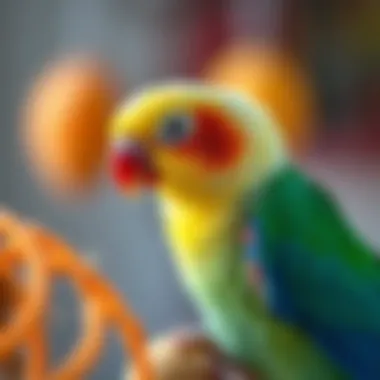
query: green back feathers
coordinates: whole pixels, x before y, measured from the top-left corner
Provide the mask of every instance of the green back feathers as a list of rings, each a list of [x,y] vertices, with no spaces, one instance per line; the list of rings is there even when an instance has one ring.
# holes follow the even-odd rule
[[[257,216],[262,227],[264,244],[262,257],[264,264],[279,274],[291,290],[293,307],[309,318],[315,318],[328,325],[380,331],[380,260],[353,230],[346,221],[331,197],[318,186],[294,168],[288,167],[281,172],[266,186],[260,199],[254,206],[252,213]]]
[[[311,180],[294,168],[288,167],[280,173],[268,183],[259,200],[254,206],[254,212],[265,221],[273,239],[284,239],[295,238],[306,246],[313,248],[313,252],[319,255],[333,255],[362,276],[367,277],[372,277],[380,281],[380,261],[377,256],[363,241],[344,218],[334,199]]]

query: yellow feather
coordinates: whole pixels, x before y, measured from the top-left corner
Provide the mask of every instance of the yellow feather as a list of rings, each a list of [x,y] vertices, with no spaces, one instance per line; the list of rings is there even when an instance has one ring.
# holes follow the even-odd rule
[[[175,253],[180,264],[192,265],[201,260],[205,260],[209,254],[217,253],[221,247],[225,245],[227,240],[231,235],[231,229],[234,225],[236,214],[235,204],[232,200],[228,198],[216,200],[206,200],[203,202],[189,202],[168,193],[161,193],[160,196],[161,213],[164,220],[164,228],[172,248]]]

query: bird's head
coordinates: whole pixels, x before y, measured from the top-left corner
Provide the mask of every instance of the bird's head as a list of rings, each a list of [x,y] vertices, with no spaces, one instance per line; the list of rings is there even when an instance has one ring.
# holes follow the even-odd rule
[[[236,195],[252,185],[260,183],[268,173],[282,162],[285,155],[281,139],[272,121],[259,105],[255,104],[236,94],[210,86],[194,84],[160,86],[143,91],[125,104],[115,116],[111,130],[111,167],[116,184],[124,191],[144,189],[157,189],[164,192],[170,192],[185,199],[217,199]]]

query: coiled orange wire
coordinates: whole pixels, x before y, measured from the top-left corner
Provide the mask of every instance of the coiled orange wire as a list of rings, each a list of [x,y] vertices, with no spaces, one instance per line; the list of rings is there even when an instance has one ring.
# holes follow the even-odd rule
[[[0,358],[22,349],[27,349],[24,378],[28,380],[72,380],[83,379],[95,364],[102,349],[106,328],[110,326],[118,329],[124,351],[129,351],[138,371],[141,380],[154,380],[153,371],[148,358],[146,339],[142,326],[131,310],[108,282],[92,269],[84,264],[69,246],[44,228],[20,220],[11,214],[3,213],[0,217],[0,233],[3,239],[0,255],[0,275],[14,275],[11,279],[19,294],[18,307],[9,323],[0,330]],[[61,276],[70,278],[83,298],[83,319],[84,333],[60,367],[50,370],[48,367],[43,329],[44,315],[48,304],[49,290],[54,279]],[[21,266],[26,266],[28,274],[27,285],[22,285],[16,278],[16,269]]]

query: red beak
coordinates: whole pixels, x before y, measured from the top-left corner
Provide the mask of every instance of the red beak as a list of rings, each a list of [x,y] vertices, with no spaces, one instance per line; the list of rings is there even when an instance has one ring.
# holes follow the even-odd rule
[[[142,146],[135,142],[125,141],[113,148],[111,155],[111,169],[113,178],[116,184],[124,189],[127,189],[139,187],[150,187],[154,185],[157,179],[156,173],[147,153]]]

